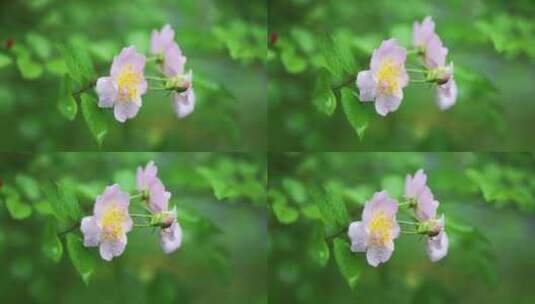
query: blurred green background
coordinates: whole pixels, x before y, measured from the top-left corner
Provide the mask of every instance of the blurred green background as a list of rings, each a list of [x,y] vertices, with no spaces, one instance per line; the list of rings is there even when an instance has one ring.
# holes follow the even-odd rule
[[[248,303],[267,303],[267,230],[265,202],[266,169],[265,158],[260,154],[162,153],[80,153],[18,154],[2,153],[0,159],[1,184],[0,193],[0,297],[2,303]],[[64,235],[59,236],[63,255],[51,250],[47,232],[50,222],[55,223],[58,232],[65,231],[78,221],[59,222],[51,215],[51,207],[54,203],[43,189],[46,182],[52,180],[60,185],[59,189],[71,193],[71,200],[62,203],[68,205],[78,199],[82,216],[91,215],[95,197],[103,191],[106,184],[119,183],[122,189],[134,193],[136,168],[145,164],[150,160],[154,160],[159,169],[159,177],[172,194],[171,205],[176,205],[184,236],[182,246],[173,254],[165,255],[159,245],[159,232],[151,229],[135,229],[128,234],[128,244],[123,255],[108,262],[101,259],[96,248],[79,248],[88,258],[89,267],[93,272],[87,288],[73,265],[73,260]],[[132,200],[129,212],[137,212],[136,203]],[[78,230],[66,235],[82,236]]]
[[[80,108],[74,121],[67,120],[57,108],[61,77],[67,72],[65,63],[57,48],[58,43],[71,43],[79,50],[88,50],[99,76],[108,76],[113,57],[125,46],[134,45],[142,52],[148,52],[151,31],[169,23],[175,28],[175,39],[188,59],[187,69],[193,69],[194,86],[197,97],[197,106],[194,114],[180,121],[174,113],[170,99],[164,92],[150,91],[143,97],[144,103],[137,116],[124,125],[114,120],[112,111],[104,110],[110,128],[101,150],[114,151],[144,151],[149,150],[172,151],[265,151],[266,139],[267,94],[265,85],[266,23],[267,14],[265,1],[212,0],[188,1],[159,0],[105,1],[75,0],[71,1],[51,0],[0,1],[0,133],[2,138],[0,151],[65,151],[94,150],[99,149],[85,124]],[[146,71],[150,76],[157,73]]]
[[[533,21],[535,5],[531,0],[506,1],[496,0],[418,0],[396,1],[384,0],[370,1],[336,0],[317,1],[311,0],[273,0],[268,3],[268,25],[270,44],[268,53],[269,95],[269,134],[271,151],[342,151],[353,150],[380,151],[489,151],[522,151],[534,149],[535,143],[532,133],[535,110],[534,96],[535,68],[535,25]],[[360,141],[347,119],[339,101],[333,114],[329,116],[316,109],[315,84],[324,61],[318,39],[327,33],[340,44],[348,48],[356,62],[356,70],[347,77],[368,68],[372,51],[384,40],[394,37],[405,47],[410,47],[413,21],[421,22],[426,15],[432,16],[436,24],[436,31],[449,49],[448,60],[455,64],[455,78],[459,88],[458,102],[451,110],[440,112],[434,102],[434,90],[426,85],[412,85],[404,90],[405,96],[399,109],[383,118],[374,112],[372,105],[367,103],[371,117],[364,139]]]
[[[525,153],[305,153],[271,154],[269,160],[269,234],[270,238],[269,257],[269,303],[527,303],[533,303],[535,299],[533,292],[535,261],[535,246],[532,241],[535,230],[535,154]],[[402,235],[395,242],[395,250],[391,259],[377,268],[368,265],[364,254],[350,252],[348,247],[338,253],[333,249],[333,234],[324,230],[325,216],[319,208],[320,204],[313,190],[324,187],[336,194],[335,206],[347,208],[348,220],[336,227],[345,232],[350,221],[360,220],[363,205],[376,191],[387,190],[391,197],[401,199],[406,174],[412,174],[422,167],[428,175],[428,183],[440,205],[438,213],[444,213],[450,243],[448,255],[438,263],[431,263],[425,253],[425,240],[409,235]],[[359,276],[352,291],[341,274],[342,265],[351,265]],[[345,254],[347,258],[343,264],[335,257],[337,253]],[[338,236],[348,245],[348,239],[343,232]]]

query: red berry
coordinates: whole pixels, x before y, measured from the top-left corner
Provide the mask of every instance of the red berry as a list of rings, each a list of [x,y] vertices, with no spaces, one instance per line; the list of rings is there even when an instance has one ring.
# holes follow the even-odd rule
[[[270,35],[269,41],[271,46],[274,46],[276,43],[278,39],[278,33],[276,32],[272,32]]]
[[[11,49],[11,48],[14,44],[14,40],[12,38],[8,38],[5,43],[5,45],[7,49]]]

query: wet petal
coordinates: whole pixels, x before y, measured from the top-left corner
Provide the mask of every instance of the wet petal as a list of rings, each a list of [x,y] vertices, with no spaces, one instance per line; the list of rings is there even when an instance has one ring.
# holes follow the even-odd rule
[[[379,95],[376,99],[375,104],[376,112],[382,116],[386,116],[388,113],[396,111],[399,107],[401,103],[401,101],[403,97],[403,93],[401,90],[400,94],[396,95],[392,94],[386,95]]]
[[[113,81],[111,77],[101,77],[97,79],[96,87],[96,91],[99,97],[98,106],[102,108],[108,108],[112,107],[117,99],[118,92],[116,84]]]
[[[369,235],[366,229],[366,225],[359,221],[355,221],[350,224],[348,231],[348,236],[351,241],[351,251],[356,252],[362,252],[366,251],[368,244],[368,239]]]
[[[103,259],[107,261],[111,261],[114,257],[119,256],[124,252],[127,242],[126,234],[125,236],[118,240],[106,240],[101,243],[99,248],[100,254]]]
[[[446,232],[442,231],[436,236],[432,237],[428,237],[427,242],[427,254],[429,258],[432,262],[436,262],[440,260],[446,256],[448,252],[449,242]]]
[[[170,227],[161,230],[160,235],[161,236],[160,240],[160,244],[162,249],[166,254],[170,254],[176,250],[181,246],[182,240],[182,230],[178,222],[174,222]]]
[[[94,216],[87,216],[82,219],[81,226],[81,230],[83,234],[84,238],[84,246],[89,247],[94,247],[98,246],[100,239],[100,234],[101,232],[99,228],[96,223],[95,218]]]
[[[361,101],[372,101],[375,99],[376,91],[376,83],[370,70],[367,70],[358,72],[356,84],[359,89],[359,96]]]
[[[377,267],[379,264],[384,263],[389,260],[391,256],[394,249],[394,247],[393,242],[387,246],[378,246],[374,245],[369,247],[367,251],[367,258],[368,264],[372,266]]]
[[[114,110],[114,115],[117,121],[124,123],[126,120],[132,118],[136,116],[139,110],[140,106],[138,104],[141,102],[138,100],[139,101],[131,102],[119,102],[115,105]]]

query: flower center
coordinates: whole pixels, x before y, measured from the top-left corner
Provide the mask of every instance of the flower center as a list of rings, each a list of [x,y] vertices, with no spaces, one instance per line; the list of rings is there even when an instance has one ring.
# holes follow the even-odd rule
[[[117,207],[109,207],[104,213],[101,219],[101,224],[104,234],[104,239],[118,239],[123,232],[122,225],[124,221],[125,217],[124,211]]]
[[[387,94],[392,94],[399,90],[399,80],[401,73],[400,66],[390,59],[385,59],[381,64],[378,71],[376,75],[379,87],[380,92]]]
[[[384,212],[377,212],[369,223],[368,229],[369,227],[372,242],[379,245],[386,245],[390,241],[393,222],[390,218],[386,216]]]
[[[137,94],[138,88],[141,81],[141,73],[134,71],[131,65],[126,65],[121,71],[117,80],[119,91],[119,100],[124,101],[132,101]]]

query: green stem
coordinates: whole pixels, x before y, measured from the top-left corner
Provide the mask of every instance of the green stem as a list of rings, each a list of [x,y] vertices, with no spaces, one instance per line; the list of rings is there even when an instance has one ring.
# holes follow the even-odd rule
[[[428,81],[424,79],[418,79],[412,80],[411,78],[410,82],[413,83],[423,83],[421,84],[425,83],[428,83]]]
[[[411,225],[420,225],[418,224],[420,223],[416,222],[401,220],[397,220],[398,223],[406,224]]]
[[[159,225],[157,224],[134,224],[134,227],[137,228],[149,228],[156,227]]]
[[[96,84],[96,80],[94,80],[90,82],[85,86],[81,88],[72,94],[72,95],[76,97],[76,96],[81,94],[82,93],[95,86]]]
[[[143,214],[138,214],[130,213],[130,216],[135,217],[151,218],[152,216],[153,215]]]
[[[79,223],[75,223],[74,225],[66,230],[59,233],[58,232],[58,236],[60,236],[60,237],[66,234],[75,230],[79,227],[80,227],[80,224]]]
[[[418,234],[418,232],[416,231],[403,231],[402,229],[401,233],[406,234]]]
[[[130,199],[134,199],[141,198],[143,194],[142,193],[138,193],[133,195],[132,196],[131,194]]]
[[[158,77],[150,76],[144,76],[144,78],[150,80],[163,81],[167,81],[167,78]]]
[[[354,81],[355,81],[355,77],[353,76],[351,76],[351,77],[347,79],[341,83],[333,87],[332,86],[332,90],[338,90],[350,84]]]
[[[423,74],[427,73],[427,70],[422,69],[406,68],[406,71],[410,72],[419,73],[425,73]]]

